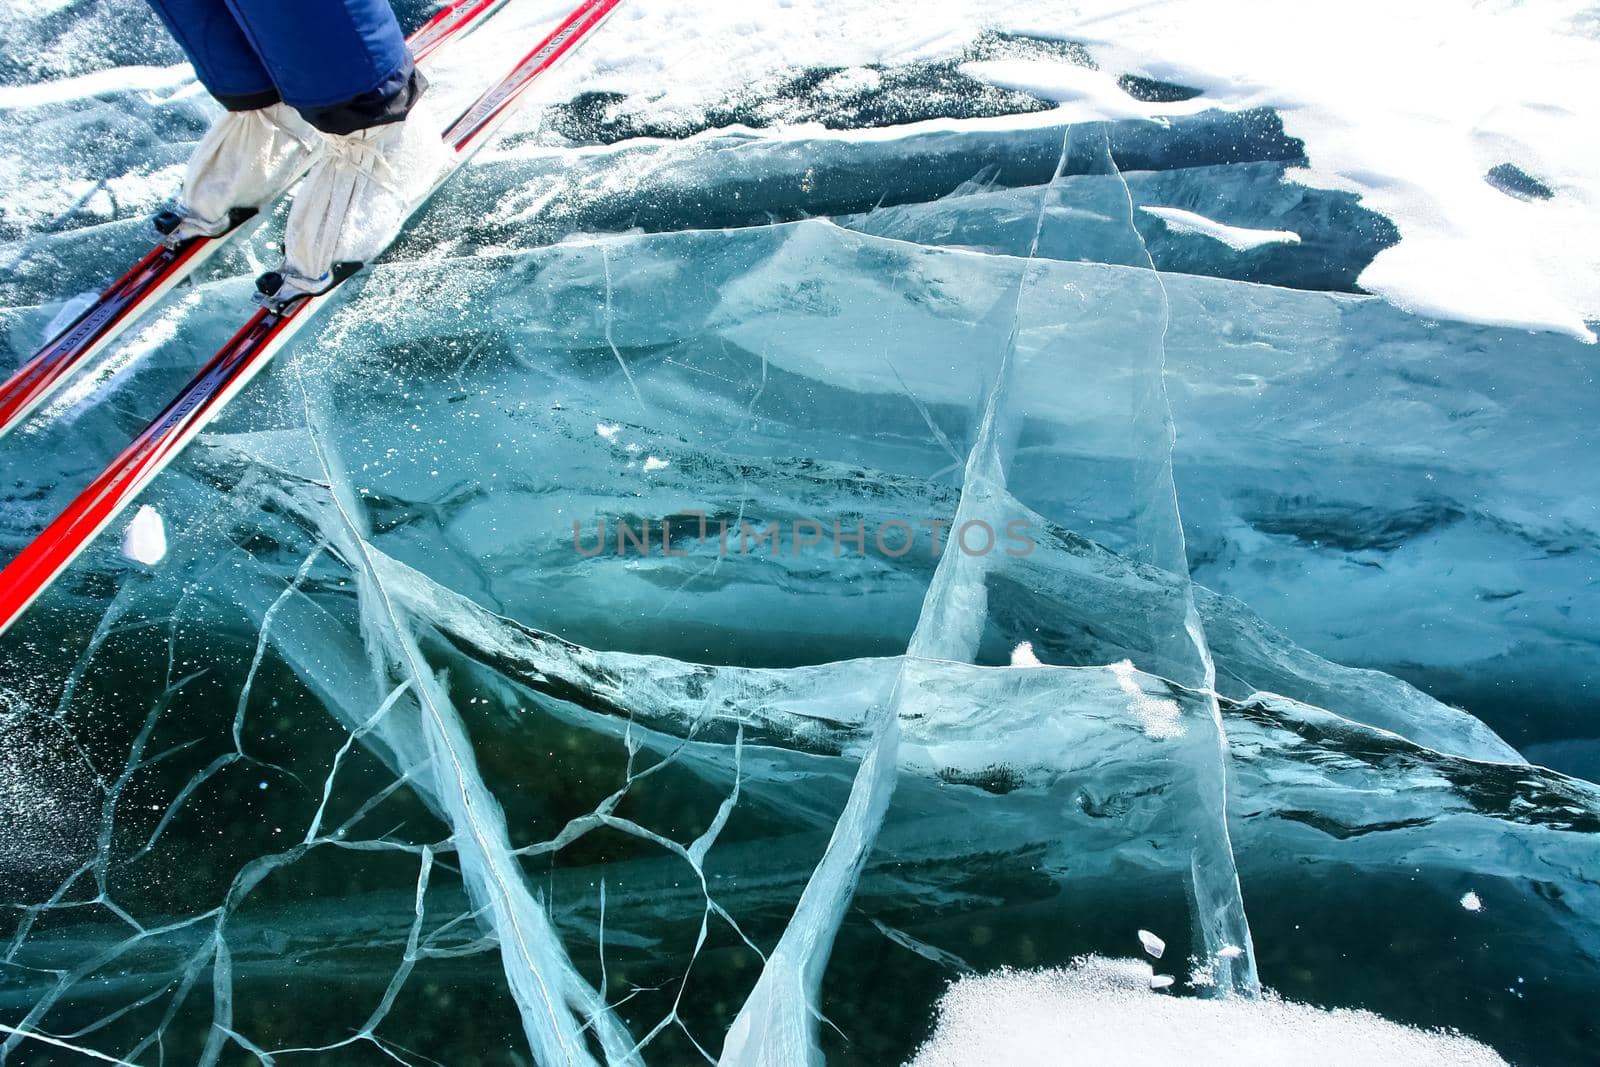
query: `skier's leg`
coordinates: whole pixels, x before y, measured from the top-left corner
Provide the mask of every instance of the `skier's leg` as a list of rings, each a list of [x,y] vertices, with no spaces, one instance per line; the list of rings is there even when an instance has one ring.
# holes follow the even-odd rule
[[[177,209],[157,216],[156,226],[170,242],[224,232],[235,220],[237,212],[257,209],[280,193],[308,163],[318,137],[297,112],[283,104],[271,76],[224,0],[149,0],[154,9],[191,60],[198,78],[226,109],[198,144],[190,159]]]
[[[268,304],[281,305],[298,293],[322,291],[332,285],[336,263],[363,263],[387,244],[413,204],[428,188],[448,157],[439,137],[444,123],[423,106],[413,111],[425,90],[387,0],[228,0],[285,99],[325,135],[325,152],[298,191],[284,232],[285,254],[282,269],[262,278]]]
[[[311,124],[326,133],[341,135],[403,120],[424,88],[388,0],[225,0],[286,103],[296,108]]]
[[[229,111],[242,111],[266,107],[279,101],[280,96],[272,78],[224,0],[149,0],[150,4],[189,59],[201,84]]]

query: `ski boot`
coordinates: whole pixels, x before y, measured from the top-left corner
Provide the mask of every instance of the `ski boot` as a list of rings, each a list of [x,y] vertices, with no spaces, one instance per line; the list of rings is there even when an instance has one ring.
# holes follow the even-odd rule
[[[158,213],[153,222],[162,242],[173,248],[192,237],[217,237],[246,221],[286,189],[310,163],[320,146],[321,136],[293,109],[281,103],[260,109],[224,112],[204,135],[189,160],[182,192],[174,208]]]
[[[448,162],[449,152],[440,139],[441,124],[423,102],[414,107],[404,120],[341,135],[324,135],[325,149],[297,193],[286,225],[284,262],[280,268],[258,278],[256,303],[277,312],[301,296],[323,293],[343,281],[388,245],[415,206],[425,197]]]

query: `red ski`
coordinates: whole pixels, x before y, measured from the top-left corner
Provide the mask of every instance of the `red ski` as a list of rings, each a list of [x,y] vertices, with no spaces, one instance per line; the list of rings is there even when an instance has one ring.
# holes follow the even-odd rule
[[[179,284],[225,245],[256,212],[246,209],[234,212],[231,226],[219,236],[188,238],[175,246],[157,245],[50,341],[37,351],[0,387],[0,437],[38,408],[62,384]],[[506,0],[460,0],[443,8],[407,40],[415,60],[420,63],[446,43],[478,23]]]
[[[87,546],[224,407],[326,302],[332,290],[297,297],[278,310],[260,309],[132,443],[66,509],[0,573],[0,633],[4,632]],[[512,105],[535,80],[588,37],[622,0],[585,0],[499,82],[484,93],[442,136],[457,156],[426,195],[412,209],[419,208],[505,121]]]

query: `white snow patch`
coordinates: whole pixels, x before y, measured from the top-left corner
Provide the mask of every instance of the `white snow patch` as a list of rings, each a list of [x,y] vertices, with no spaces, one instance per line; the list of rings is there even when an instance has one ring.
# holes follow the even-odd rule
[[[1148,930],[1141,929],[1137,931],[1137,935],[1146,954],[1155,959],[1159,959],[1163,956],[1166,946],[1164,940]]]
[[[1478,894],[1474,891],[1469,891],[1461,897],[1460,902],[1461,907],[1470,912],[1481,912],[1484,906],[1482,901]]]
[[[620,425],[597,423],[595,429],[596,434],[609,442],[615,443],[621,428]]]
[[[187,64],[166,67],[132,66],[112,68],[78,76],[41,83],[0,87],[0,109],[15,109],[67,102],[87,97],[123,92],[150,92],[180,88],[193,80],[193,73]]]
[[[10,4],[13,14],[32,19],[52,14],[71,5],[75,0],[10,0]]]
[[[163,519],[158,511],[150,505],[141,505],[124,531],[121,549],[123,556],[133,561],[149,566],[159,563],[166,556],[168,548]]]
[[[1128,659],[1109,666],[1119,685],[1129,699],[1129,710],[1142,724],[1146,736],[1153,738],[1180,738],[1184,732],[1181,720],[1181,711],[1176,701],[1169,699],[1152,697],[1145,693],[1139,683],[1137,671]]]
[[[44,162],[49,157],[13,156],[0,161],[0,186],[7,193],[1,205],[17,224],[44,226],[55,220],[71,219],[77,223],[106,221],[156,208],[180,189],[184,166],[178,162],[146,173],[136,171],[103,179],[65,177],[61,170]]]
[[[1001,58],[964,64],[967,73],[1058,102],[1058,111],[980,120],[938,120],[960,129],[1099,118],[1163,119],[1211,109],[1274,108],[1288,132],[1305,143],[1310,166],[1292,176],[1313,186],[1350,190],[1397,224],[1402,240],[1379,255],[1358,280],[1362,286],[1417,314],[1593,337],[1585,321],[1600,318],[1600,153],[1594,152],[1592,131],[1600,126],[1600,40],[1586,30],[1586,1],[1420,0],[1400,5],[1374,0],[1306,0],[1291,18],[1268,18],[1253,0],[1173,0],[1143,5],[1117,0],[950,0],[937,4],[859,0],[708,0],[697,5],[622,5],[607,27],[608,48],[584,51],[559,74],[559,85],[625,94],[616,110],[652,121],[703,119],[706,108],[790,68],[838,67],[841,90],[849,87],[859,67],[951,58],[988,30],[1085,42],[1100,69],[1094,71],[1063,58]],[[1489,168],[1509,161],[1555,190],[1549,201],[1515,200],[1483,181]],[[1197,98],[1169,103],[1136,101],[1116,83],[1125,72],[1201,89]],[[907,127],[837,132],[840,139],[883,140],[906,136]],[[537,108],[519,120],[535,126]]]
[[[866,0],[710,0],[696,5],[623,5],[607,26],[608,48],[588,50],[563,69],[559,83],[627,95],[618,110],[657,121],[704,114],[706,108],[788,68],[865,66],[951,58],[988,29],[1084,42],[1100,69],[1092,71],[1067,59],[996,59],[965,64],[966,72],[1060,102],[1052,118],[1164,118],[1214,108],[1274,107],[1308,152],[1309,167],[1294,177],[1312,185],[1350,190],[1397,224],[1403,240],[1379,255],[1359,279],[1363,287],[1419,314],[1562,332],[1593,340],[1585,319],[1600,319],[1600,161],[1591,133],[1600,126],[1600,42],[1587,28],[1586,0],[1488,0],[1467,6],[1456,0],[1305,0],[1290,18],[1267,18],[1254,0],[1170,0],[1142,5],[1116,0],[949,0],[936,4]],[[1528,202],[1509,197],[1483,181],[1491,166],[1512,162],[1556,190],[1554,200]],[[1170,103],[1135,101],[1115,83],[1126,72],[1201,89],[1198,98]],[[844,132],[865,139],[903,136],[903,129]],[[979,129],[986,119],[952,124]]]
[[[1330,1063],[1330,1049],[1339,1049],[1339,1064],[1391,1067],[1487,1067],[1506,1063],[1493,1049],[1458,1034],[1413,1029],[1364,1011],[1339,1009],[1331,1011],[1270,996],[1254,1001],[1240,998],[1210,999],[1154,994],[1151,988],[1159,978],[1141,961],[1085,957],[1067,967],[1026,972],[1007,970],[957,980],[940,1001],[940,1017],[933,1035],[911,1061],[912,1067],[974,1067],[981,1064],[1140,1064],[1169,1062],[1201,1067],[1271,1067],[1297,1063]]]
[[[1167,207],[1144,206],[1139,210],[1162,220],[1170,230],[1177,233],[1204,236],[1220,242],[1236,251],[1246,251],[1263,245],[1301,242],[1300,235],[1292,231],[1256,229],[1228,225],[1185,210]]]
[[[671,462],[651,455],[647,457],[643,465],[644,472],[652,472],[662,470],[671,466]]]
[[[1416,314],[1568,334],[1592,343],[1596,338],[1585,321],[1600,318],[1600,154],[1594,150],[1592,131],[1600,126],[1600,47],[1584,0],[1550,0],[1535,5],[1496,0],[1468,5],[1448,0],[1420,0],[1398,5],[1377,0],[1307,0],[1290,20],[1270,18],[1251,0],[1175,0],[1154,4],[1083,0],[1065,19],[1047,11],[1002,21],[1002,28],[1083,41],[1101,68],[1182,84],[1204,91],[1197,99],[1151,107],[1163,114],[1189,113],[1197,104],[1228,109],[1276,108],[1288,134],[1304,142],[1310,166],[1290,174],[1308,185],[1356,192],[1366,206],[1394,220],[1402,240],[1379,254],[1358,279],[1363,287]],[[1513,163],[1554,190],[1551,200],[1520,201],[1488,185],[1483,176],[1500,163]],[[1054,61],[1067,85],[1083,85],[1087,78],[1066,59]],[[1029,79],[1046,89],[1044,72],[1034,70]],[[1362,56],[1359,73],[1349,65],[1352,55]]]
[[[1035,653],[1031,642],[1022,641],[1011,652],[1010,665],[1014,667],[1038,667],[1043,665]]]
[[[1114,75],[1103,70],[1093,70],[1065,60],[1037,59],[1008,59],[965,63],[961,68],[964,73],[1003,88],[1012,89],[1057,102],[1073,122],[1134,119],[1159,120],[1164,116],[1201,110],[1210,105],[1203,103],[1154,104],[1138,101],[1121,88]]]
[[[816,92],[822,96],[840,97],[873,91],[880,87],[882,80],[881,74],[875,69],[858,67],[841,71],[826,78],[816,88]]]

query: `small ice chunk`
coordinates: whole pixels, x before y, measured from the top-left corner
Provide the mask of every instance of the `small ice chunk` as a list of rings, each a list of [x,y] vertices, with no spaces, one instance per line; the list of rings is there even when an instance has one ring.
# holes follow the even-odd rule
[[[1482,911],[1484,906],[1482,900],[1475,891],[1469,891],[1460,898],[1460,904],[1462,908],[1470,912],[1478,912]]]
[[[642,468],[646,472],[651,472],[661,470],[670,467],[670,461],[660,459],[652,455],[647,457]]]
[[[1011,654],[1010,665],[1014,667],[1034,667],[1043,665],[1034,652],[1031,642],[1023,641],[1014,648]]]
[[[1174,982],[1173,976],[1160,974],[1152,974],[1149,983],[1151,989],[1156,990],[1163,989],[1171,986]]]
[[[1246,251],[1263,245],[1288,243],[1297,244],[1301,242],[1300,236],[1293,231],[1260,229],[1234,226],[1218,222],[1193,212],[1170,207],[1140,206],[1142,212],[1162,220],[1170,231],[1181,234],[1203,236],[1217,241],[1236,251]]]
[[[1243,949],[1235,945],[1226,945],[1217,952],[1217,956],[1221,958],[1230,959],[1237,958],[1243,955]]]
[[[157,510],[149,505],[141,505],[125,530],[121,548],[122,554],[128,559],[148,566],[158,563],[165,557],[168,548],[163,519]]]
[[[595,428],[595,432],[606,441],[614,443],[621,428],[621,425],[597,423]]]
[[[1144,950],[1149,956],[1155,959],[1160,959],[1163,955],[1166,946],[1164,940],[1148,930],[1140,929],[1137,933]]]

